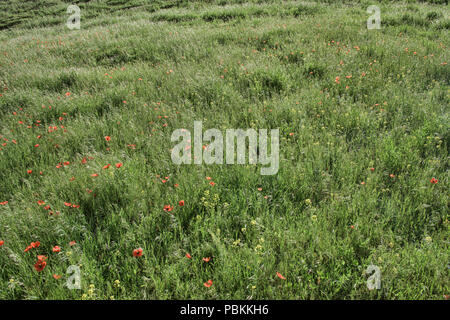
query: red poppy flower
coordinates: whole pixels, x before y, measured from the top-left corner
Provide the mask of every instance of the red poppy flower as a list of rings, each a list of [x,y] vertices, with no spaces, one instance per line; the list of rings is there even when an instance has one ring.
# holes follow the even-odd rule
[[[40,246],[40,242],[38,241],[34,242],[32,242],[31,245],[32,248],[36,248]]]
[[[215,183],[213,182],[208,183],[212,186],[215,186]]]
[[[60,279],[61,277],[61,275],[53,274],[53,278],[56,280]]]
[[[184,200],[180,200],[179,202],[179,206],[184,206],[185,205],[185,201]]]
[[[98,177],[98,174],[96,173],[90,175],[93,177]]]
[[[206,180],[211,180],[211,177],[206,177]]]
[[[27,173],[30,174],[32,173],[32,170],[27,170]]]
[[[43,205],[46,203],[44,202],[45,201],[39,200],[37,201],[38,205]]]
[[[42,260],[38,260],[34,266],[35,270],[39,272],[43,271],[47,264],[47,262]]]
[[[75,245],[76,243],[76,241],[70,241],[69,244],[71,246]]]
[[[9,202],[7,201],[3,201],[5,202],[0,202],[0,205],[5,205]]]
[[[286,280],[286,278],[278,272],[276,273],[279,278],[283,280]]]
[[[205,257],[201,259],[205,262],[209,262],[211,258],[212,257],[206,257],[205,259]]]
[[[58,246],[54,246],[53,248],[53,252],[56,252],[57,253],[61,251],[61,248]]]
[[[143,249],[141,248],[137,248],[139,249],[134,249],[133,252],[133,256],[136,257],[141,257],[143,253]]]
[[[208,280],[208,281],[204,283],[204,286],[208,288],[212,286],[213,283],[212,280]]]
[[[39,147],[39,144],[35,144],[34,146],[35,148]]]
[[[68,207],[69,207],[73,204],[66,202],[64,202],[64,205]]]
[[[112,137],[108,136],[103,137],[105,138],[105,140],[109,142],[111,139],[111,138]]]
[[[43,255],[39,255],[38,256],[37,255],[38,261],[46,261],[47,259],[47,257]]]
[[[83,158],[81,162],[83,164],[87,163],[87,159],[85,158]]]
[[[186,255],[186,258],[190,259],[193,257],[188,253],[186,253],[185,257]]]
[[[112,164],[108,164],[104,166],[103,165],[103,169],[108,169],[111,165]]]
[[[0,240],[0,246],[3,246],[4,244],[4,240]]]
[[[163,209],[165,211],[169,212],[173,210],[173,206],[167,205],[165,205]]]
[[[434,178],[433,177],[430,181],[431,184],[437,184],[438,182],[438,180]]]
[[[121,163],[116,163],[115,167],[116,165],[116,168],[119,168],[123,166],[123,164]]]
[[[375,168],[372,167],[372,168],[369,169],[373,172],[374,170],[375,172]]]

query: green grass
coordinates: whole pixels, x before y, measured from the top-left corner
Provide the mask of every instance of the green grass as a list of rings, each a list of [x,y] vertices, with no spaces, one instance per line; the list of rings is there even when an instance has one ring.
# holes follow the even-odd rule
[[[382,30],[366,30],[368,1],[321,1],[317,2],[275,1],[81,1],[81,30],[70,30],[65,26],[67,2],[55,1],[10,1],[1,5],[0,48],[0,204],[0,242],[0,299],[245,299],[441,299],[450,293],[448,197],[449,169],[449,12],[446,1],[380,1]],[[193,131],[193,122],[202,120],[206,128],[280,129],[280,169],[275,176],[260,176],[260,165],[174,165],[171,160],[171,132],[182,127]],[[65,287],[69,265],[80,265],[82,290],[71,290]],[[381,289],[368,291],[366,269],[372,263],[381,269]],[[38,273],[34,268],[38,255],[48,256],[46,268]],[[25,247],[37,240],[42,245],[24,253]],[[143,257],[134,258],[132,251],[143,247]],[[172,212],[163,211],[165,205],[174,205]],[[214,282],[209,289],[202,284],[210,279]],[[51,252],[55,245],[61,246],[61,253]],[[77,204],[79,208],[68,207],[63,203]]]

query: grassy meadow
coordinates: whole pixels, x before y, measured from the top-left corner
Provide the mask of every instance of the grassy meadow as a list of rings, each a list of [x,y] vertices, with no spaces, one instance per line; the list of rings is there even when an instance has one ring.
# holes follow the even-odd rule
[[[182,1],[23,1],[0,2],[0,299],[434,299],[447,299],[450,293],[449,206],[449,31],[450,21],[447,1],[248,1],[238,0]],[[171,132],[182,127],[193,132],[194,121],[203,121],[203,129],[280,129],[280,167],[277,175],[260,175],[261,165],[175,165],[171,159]],[[66,27],[68,4],[77,4],[81,10],[81,28],[72,30]],[[366,269],[372,264],[380,269],[381,289],[368,290]],[[380,6],[381,29],[367,30],[368,5]],[[69,266],[78,266],[81,273],[81,289],[68,289]]]

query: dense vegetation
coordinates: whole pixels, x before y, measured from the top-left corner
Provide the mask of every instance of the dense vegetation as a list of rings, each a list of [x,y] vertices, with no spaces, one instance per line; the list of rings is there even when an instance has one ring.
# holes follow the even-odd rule
[[[443,299],[450,293],[448,197],[449,167],[449,13],[446,1],[381,1],[381,30],[367,30],[369,1],[82,1],[77,2],[81,10],[81,30],[69,30],[66,26],[68,1],[16,1],[0,2],[0,299],[437,299]],[[171,158],[171,133],[183,127],[192,131],[194,121],[202,120],[204,128],[280,129],[280,169],[275,176],[261,176],[258,165],[173,165]],[[381,269],[381,290],[368,290],[366,270],[371,263]],[[68,290],[66,269],[73,264],[81,268],[81,290]]]

